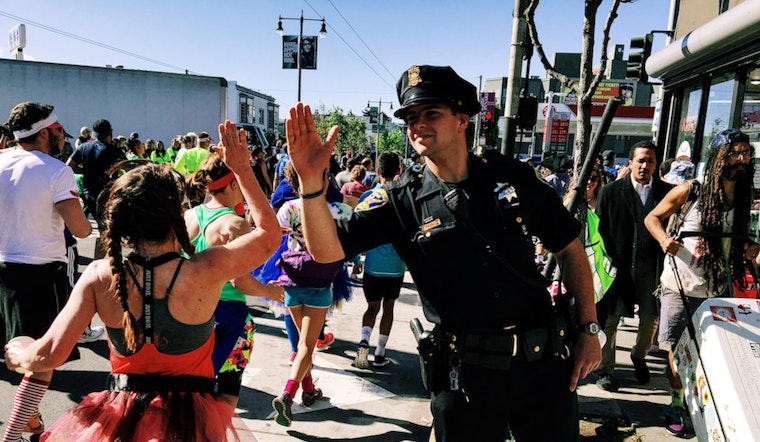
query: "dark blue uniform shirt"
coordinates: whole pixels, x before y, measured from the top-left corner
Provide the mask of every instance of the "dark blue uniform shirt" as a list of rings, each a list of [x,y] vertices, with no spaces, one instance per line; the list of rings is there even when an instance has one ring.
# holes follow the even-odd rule
[[[382,244],[391,243],[407,265],[420,293],[426,319],[449,329],[496,329],[507,325],[530,326],[547,321],[551,302],[543,280],[534,263],[534,248],[529,236],[537,236],[548,250],[555,252],[564,248],[579,235],[580,225],[564,207],[553,189],[539,178],[530,166],[494,153],[482,158],[471,155],[469,178],[453,186],[442,183],[428,168],[410,168],[398,180],[388,183],[360,204],[351,219],[338,222],[338,235],[347,257]],[[467,222],[457,217],[446,207],[443,196],[454,186],[464,190],[468,196]],[[486,249],[488,242],[509,262],[510,269]]]

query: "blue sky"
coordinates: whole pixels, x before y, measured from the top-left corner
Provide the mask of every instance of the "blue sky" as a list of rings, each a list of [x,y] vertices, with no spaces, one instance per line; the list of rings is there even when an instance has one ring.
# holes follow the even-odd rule
[[[175,72],[179,70],[80,41],[40,27],[30,22],[59,30],[200,75],[220,76],[275,97],[284,119],[297,98],[297,71],[281,69],[282,39],[275,33],[278,17],[299,17],[302,9],[306,18],[326,18],[329,34],[318,42],[318,70],[302,72],[302,100],[316,108],[322,106],[328,110],[336,106],[358,114],[366,107],[367,101],[390,103],[396,107],[395,83],[401,73],[414,64],[450,65],[462,76],[477,86],[479,78],[507,76],[514,2],[510,0],[418,0],[414,1],[384,0],[241,0],[217,2],[188,0],[119,1],[74,0],[64,2],[48,0],[4,0],[0,5],[0,31],[7,33],[19,20],[5,16],[9,14],[25,19],[27,36],[26,60],[101,66],[122,64],[125,68]],[[539,34],[548,56],[556,52],[580,52],[583,0],[542,0],[536,14]],[[666,28],[669,0],[639,0],[620,7],[610,43],[628,45],[631,37]],[[299,20],[283,20],[285,35],[298,35]],[[602,27],[612,1],[605,0],[597,17],[598,29]],[[318,35],[320,21],[305,21],[304,35]],[[544,76],[543,69],[535,56],[531,66],[531,74]],[[664,34],[655,34],[654,51],[664,46]],[[0,46],[0,58],[11,58],[7,44]],[[600,58],[596,48],[595,62]]]

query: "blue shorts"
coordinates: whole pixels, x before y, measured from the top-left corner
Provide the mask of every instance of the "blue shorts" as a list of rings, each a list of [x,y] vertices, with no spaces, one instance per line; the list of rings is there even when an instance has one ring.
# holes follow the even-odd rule
[[[284,286],[285,296],[285,305],[288,307],[292,307],[305,306],[319,308],[329,308],[332,303],[332,288],[312,288],[304,287]]]

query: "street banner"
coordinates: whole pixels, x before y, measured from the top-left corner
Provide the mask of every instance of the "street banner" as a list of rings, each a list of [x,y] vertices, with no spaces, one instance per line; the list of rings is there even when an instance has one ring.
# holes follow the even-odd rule
[[[288,35],[283,35],[283,69],[297,69],[297,61],[296,57],[298,52],[298,36]]]
[[[317,36],[303,36],[301,43],[301,69],[310,69],[314,70],[317,69]]]

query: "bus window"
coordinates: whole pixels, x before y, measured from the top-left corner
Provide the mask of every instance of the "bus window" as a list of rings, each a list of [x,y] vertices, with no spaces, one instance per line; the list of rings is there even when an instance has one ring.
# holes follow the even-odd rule
[[[731,124],[731,111],[733,92],[736,85],[734,73],[728,73],[713,79],[710,86],[707,107],[705,111],[705,117],[702,156],[701,161],[706,161],[708,154],[706,147],[708,147],[714,135],[719,132],[728,128]]]
[[[684,97],[681,106],[680,124],[678,132],[676,145],[682,147],[678,150],[688,151],[692,154],[694,153],[695,141],[702,91],[699,85],[698,85],[689,90],[684,91]]]

